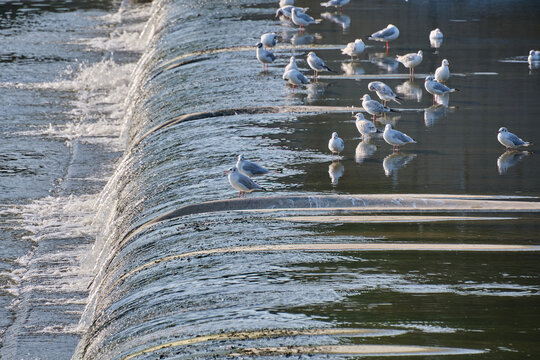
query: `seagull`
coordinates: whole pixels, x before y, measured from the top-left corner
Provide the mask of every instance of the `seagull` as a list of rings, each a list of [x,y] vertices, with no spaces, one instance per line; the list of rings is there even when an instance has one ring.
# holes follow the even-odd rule
[[[239,191],[239,198],[243,196],[245,197],[247,192],[248,193],[258,190],[266,191],[266,189],[257,184],[247,176],[243,174],[235,167],[230,168],[228,174],[228,178],[229,182],[235,189]]]
[[[322,59],[317,56],[314,52],[308,52],[307,62],[310,68],[314,70],[314,77],[317,78],[318,74],[318,72],[323,71],[325,70],[331,72],[335,72],[329,68]]]
[[[506,127],[501,127],[498,131],[497,139],[502,145],[506,147],[507,150],[516,148],[522,146],[526,147],[532,145],[532,143],[524,141],[516,135],[508,131]]]
[[[329,0],[329,1],[321,3],[320,4],[321,6],[328,7],[333,6],[337,8],[338,6],[340,9],[340,11],[342,11],[342,7],[350,2],[350,0]]]
[[[368,137],[376,133],[380,133],[381,131],[377,129],[375,125],[370,121],[365,119],[364,115],[361,113],[356,113],[354,116],[356,120],[355,121],[356,126],[360,134],[364,137]]]
[[[391,24],[389,24],[386,28],[378,31],[372,34],[371,35],[371,36],[367,38],[370,40],[381,41],[386,42],[386,46],[387,52],[388,54],[389,46],[389,41],[392,40],[396,39],[399,35],[399,29],[395,26]]]
[[[275,17],[278,17],[279,15],[283,15],[288,18],[290,19],[292,17],[292,13],[291,13],[293,8],[296,8],[298,11],[303,12],[307,11],[310,8],[305,8],[297,7],[290,5],[285,5],[287,6],[283,6],[277,9]]]
[[[434,77],[437,82],[445,83],[449,78],[450,76],[449,66],[448,68],[449,63],[447,59],[443,59],[441,66],[436,69]]]
[[[266,33],[262,35],[261,36],[260,41],[263,45],[266,48],[270,48],[274,47],[277,43],[277,34],[273,33]]]
[[[337,153],[339,157],[340,152],[343,151],[344,147],[344,143],[342,139],[338,137],[338,133],[337,132],[333,132],[332,134],[332,138],[329,140],[328,147],[331,150],[332,154],[332,161],[333,159],[334,153]]]
[[[235,165],[238,170],[243,174],[250,177],[259,175],[263,175],[268,173],[271,172],[267,169],[259,165],[249,161],[245,159],[243,155],[239,155],[238,158],[236,165]]]
[[[295,86],[309,83],[309,81],[299,70],[295,69],[291,69],[291,70],[285,72],[282,76],[283,80],[287,80],[293,87],[293,92],[295,87]]]
[[[263,66],[263,70],[266,70],[267,64],[272,63],[276,58],[276,56],[270,51],[263,49],[263,44],[260,42],[256,44],[257,50],[256,56],[258,60]]]
[[[432,30],[429,35],[429,39],[432,40],[437,39],[441,39],[443,38],[443,34],[439,28],[435,28],[437,29]]]
[[[387,85],[383,82],[377,81],[373,81],[375,82],[370,82],[368,85],[368,90],[371,91],[375,91],[379,98],[384,102],[385,107],[387,102],[391,100],[396,102],[399,104],[401,104],[400,100],[403,100],[397,96],[388,85]]]
[[[413,77],[414,75],[414,67],[415,67],[421,63],[423,59],[423,54],[422,50],[419,50],[418,53],[411,53],[404,55],[396,55],[396,57],[397,61],[401,62],[406,68],[409,68],[410,72],[410,76]]]
[[[404,145],[408,143],[415,143],[417,142],[407,135],[397,130],[392,129],[392,124],[386,124],[385,129],[383,135],[383,139],[389,144],[393,146],[393,150],[395,153],[396,149],[399,153],[399,146]]]
[[[362,106],[366,112],[367,112],[373,116],[373,121],[375,121],[377,115],[381,115],[387,112],[394,111],[395,113],[395,110],[393,110],[383,105],[375,100],[372,100],[369,95],[365,94],[361,99],[362,99]]]
[[[444,95],[448,94],[452,92],[458,91],[458,89],[452,88],[450,88],[436,81],[435,81],[433,76],[427,76],[424,81],[424,86],[427,92],[428,92],[433,95],[434,95],[434,103],[435,101],[435,95]]]
[[[292,57],[291,55],[289,64],[286,65],[284,72],[285,73],[292,69],[299,70],[297,65],[296,63],[296,59],[293,55]]]
[[[353,61],[353,57],[356,56],[360,55],[365,50],[365,46],[364,42],[360,39],[357,39],[353,42],[348,43],[346,47],[345,48],[341,50],[342,54],[347,55],[351,57],[351,61]]]
[[[530,63],[538,61],[540,61],[540,51],[530,50],[528,58],[528,62]]]
[[[315,20],[310,16],[301,11],[297,8],[293,8],[291,11],[291,17],[294,24],[298,26],[302,29],[306,26],[308,25],[317,23],[317,21]]]

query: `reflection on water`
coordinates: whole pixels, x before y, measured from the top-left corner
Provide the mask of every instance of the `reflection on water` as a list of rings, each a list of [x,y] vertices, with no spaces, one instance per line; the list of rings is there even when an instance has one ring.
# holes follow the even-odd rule
[[[346,75],[361,75],[365,74],[365,70],[359,63],[353,62],[342,62],[341,65],[341,69],[344,73]]]
[[[402,98],[409,100],[413,100],[420,103],[422,100],[423,90],[421,86],[412,80],[408,80],[400,84],[395,87],[397,93],[401,95]]]
[[[430,46],[433,48],[437,49],[441,47],[443,42],[443,38],[430,38]]]
[[[522,159],[531,153],[527,151],[508,150],[501,154],[497,160],[497,165],[499,174],[502,175],[506,173],[508,169],[514,166]]]
[[[306,87],[307,93],[306,102],[308,103],[312,103],[317,100],[322,96],[323,96],[326,90],[326,89],[329,85],[329,83],[319,81],[315,83],[309,83]]]
[[[405,166],[415,158],[417,154],[410,154],[398,153],[394,152],[384,158],[383,162],[383,166],[386,177],[394,174],[396,177],[398,170]]]
[[[435,105],[433,105],[428,108],[427,107],[424,111],[424,123],[426,127],[430,127],[432,126],[438,121],[446,116],[446,113],[447,107],[443,105],[439,104]]]
[[[338,183],[340,178],[343,176],[344,172],[344,165],[339,161],[333,161],[329,166],[328,171],[329,177],[330,175],[331,183],[335,187]]]
[[[320,13],[322,18],[337,24],[341,26],[344,33],[346,33],[346,31],[349,27],[351,22],[351,18],[348,16],[341,13],[333,12],[335,13],[326,12],[324,13]]]
[[[397,72],[399,66],[399,62],[394,57],[390,57],[384,52],[380,52],[376,53],[370,53],[369,58],[370,62],[376,65],[380,69],[388,73],[393,73]]]
[[[355,162],[359,164],[363,163],[365,160],[371,157],[376,153],[377,147],[375,144],[371,143],[371,139],[366,137],[366,138],[358,143],[358,144],[355,151]]]

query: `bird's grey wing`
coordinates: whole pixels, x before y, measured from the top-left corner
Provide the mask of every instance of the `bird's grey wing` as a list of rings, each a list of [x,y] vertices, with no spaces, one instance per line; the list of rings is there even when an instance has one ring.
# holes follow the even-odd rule
[[[297,16],[304,20],[304,21],[311,22],[315,20],[310,16],[304,13],[300,13],[299,15],[297,12]]]
[[[252,174],[256,175],[260,175],[268,173],[269,171],[263,167],[257,164],[250,162],[246,162],[243,167],[246,171],[251,173]]]
[[[400,141],[406,143],[415,141],[412,138],[405,134],[401,132],[397,131],[395,133],[395,138]]]
[[[389,29],[385,29],[380,31],[376,33],[375,32],[375,36],[380,37],[387,37],[393,35],[395,32],[395,28],[391,28]]]
[[[246,176],[239,176],[238,181],[239,184],[247,189],[261,189],[261,187],[248,177]]]
[[[433,88],[438,91],[445,92],[450,92],[448,91],[452,90],[443,84],[439,83],[435,81],[433,81]]]
[[[380,90],[379,91],[383,94],[390,97],[396,97],[396,95],[389,86],[385,85],[381,85],[383,86],[380,86]]]
[[[304,84],[308,84],[309,82],[309,80],[300,72],[298,72],[298,79]]]
[[[508,133],[508,138],[510,141],[516,145],[522,145],[526,143],[520,138],[514,134],[512,133]]]

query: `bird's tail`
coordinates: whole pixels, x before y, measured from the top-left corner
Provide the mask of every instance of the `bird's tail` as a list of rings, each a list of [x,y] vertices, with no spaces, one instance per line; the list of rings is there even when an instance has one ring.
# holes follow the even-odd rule
[[[401,100],[402,101],[404,100],[396,96],[393,100],[392,98],[392,100],[399,104],[401,104]]]
[[[389,108],[390,113],[391,112],[395,112],[399,113],[400,111],[395,109]]]
[[[327,66],[325,66],[325,69],[330,72],[334,73],[336,72],[332,70]]]
[[[530,142],[524,142],[526,143],[522,145],[526,147],[529,146],[534,145],[534,143]]]
[[[454,92],[461,91],[459,89],[455,88],[454,88],[450,90],[450,92]]]

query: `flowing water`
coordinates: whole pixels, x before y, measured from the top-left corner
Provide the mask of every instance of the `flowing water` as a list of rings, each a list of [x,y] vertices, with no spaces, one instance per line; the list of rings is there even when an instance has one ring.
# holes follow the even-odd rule
[[[507,153],[495,138],[501,125],[530,141],[539,143],[540,69],[526,61],[529,50],[538,46],[540,4],[533,1],[353,1],[340,12],[322,8],[318,1],[296,0],[321,22],[301,32],[286,19],[274,17],[277,1],[155,1],[151,4],[124,2],[24,1],[0,4],[2,41],[0,88],[3,136],[0,169],[2,231],[0,235],[0,359],[124,359],[253,357],[276,358],[282,356],[328,358],[408,356],[421,359],[518,359],[539,357],[539,232],[540,161],[532,148]],[[361,139],[351,115],[372,80],[386,81],[404,100],[397,113],[377,120],[377,127],[389,123],[418,141],[395,152],[381,138]],[[235,163],[238,154],[278,171],[254,179],[270,191],[241,199],[222,173]],[[311,74],[304,57],[314,50],[335,73],[322,73],[319,81],[294,90],[280,78],[290,55],[296,56],[303,72]],[[382,43],[365,40],[368,48],[354,63],[337,49],[384,27],[391,22],[402,31],[387,53]],[[450,63],[450,86],[460,90],[435,104],[423,87],[422,75],[432,73],[445,57]],[[255,44],[264,32],[277,32],[283,39],[275,51],[279,58],[265,72],[255,58]],[[394,56],[422,49],[425,55],[412,80]],[[346,141],[339,161],[333,161],[326,144],[334,130]],[[430,44],[428,33],[438,26],[445,35],[441,44]]]

